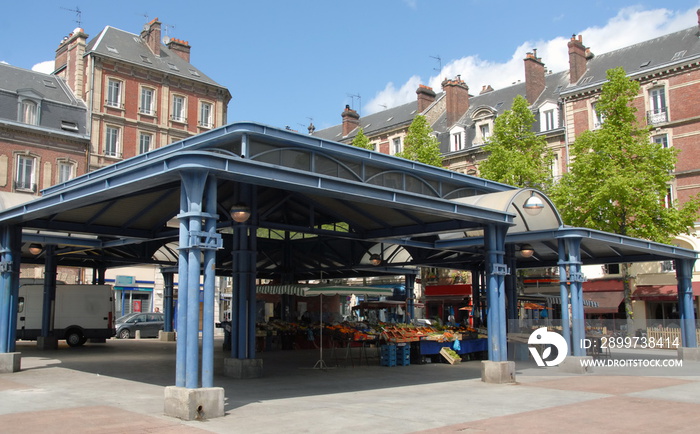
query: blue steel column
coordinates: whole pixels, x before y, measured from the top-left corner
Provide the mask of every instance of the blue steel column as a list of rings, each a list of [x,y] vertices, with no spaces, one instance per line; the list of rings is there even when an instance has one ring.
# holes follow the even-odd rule
[[[681,324],[681,337],[683,347],[694,348],[698,347],[696,332],[696,321],[693,303],[692,273],[695,260],[680,260],[675,260],[676,266],[678,299]]]
[[[507,266],[503,263],[505,233],[507,228],[498,227],[493,225],[488,225],[485,229],[485,233],[487,276],[487,318],[489,353],[489,361],[507,361],[507,340],[505,320],[504,276],[508,274]]]
[[[581,238],[570,238],[566,240],[568,248],[569,264],[569,276],[571,296],[572,324],[572,351],[574,356],[585,356],[585,350],[582,345],[583,340],[585,337],[585,323],[583,309],[582,283],[584,279],[581,272],[580,251]]]
[[[163,271],[164,289],[164,332],[173,332],[173,301],[174,279],[174,273],[170,271]]]
[[[43,299],[42,320],[41,337],[47,337],[53,334],[53,319],[52,315],[56,292],[56,276],[57,268],[55,254],[55,245],[46,245],[44,249],[45,257],[45,272],[43,288]]]
[[[246,359],[255,358],[256,292],[255,286],[257,249],[257,199],[251,186],[241,185],[240,200],[249,206],[251,213],[249,220],[243,223],[234,223],[234,235],[232,256],[233,294],[232,312],[234,316],[232,320],[231,353],[231,358]]]
[[[214,341],[214,315],[215,293],[216,267],[216,250],[212,248],[206,248],[204,256],[204,286],[202,332],[202,387],[213,387],[214,355],[213,343]],[[210,215],[206,220],[205,229],[208,239],[216,239],[216,219],[211,217],[216,214],[217,198],[217,187],[216,178],[210,176],[207,186],[206,207],[205,212]]]
[[[183,246],[188,246],[188,220],[185,216],[189,208],[187,197],[187,192],[184,186],[186,181],[182,179],[181,184],[179,224],[179,238],[178,265],[178,277],[179,283],[178,287],[177,308],[176,334],[177,338],[176,345],[176,387],[185,387],[186,383],[186,369],[187,367],[186,358],[188,307],[187,288],[188,275],[187,252]]]
[[[567,276],[567,262],[565,241],[562,239],[558,239],[558,253],[559,259],[558,263],[559,267],[559,277],[560,289],[561,309],[562,333],[567,345],[568,355],[571,355],[571,333],[569,317],[569,296]]]
[[[12,251],[10,247],[10,228],[6,226],[1,228],[0,237],[0,352],[7,353],[11,351],[10,346],[10,330],[16,327],[10,321],[11,317],[12,303],[12,268],[13,258]]]
[[[405,322],[410,323],[415,317],[415,284],[416,274],[406,274],[405,279],[406,299],[407,309],[406,313],[408,317]]]
[[[21,246],[22,230],[21,226],[9,227],[9,248],[12,253],[12,261],[10,267],[11,278],[10,283],[9,316],[8,339],[9,352],[16,352],[16,332],[18,299],[19,295],[21,259]]]

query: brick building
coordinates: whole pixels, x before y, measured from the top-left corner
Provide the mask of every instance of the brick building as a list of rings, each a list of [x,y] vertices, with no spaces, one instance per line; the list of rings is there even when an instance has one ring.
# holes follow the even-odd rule
[[[495,118],[510,108],[515,97],[520,94],[527,99],[536,118],[534,130],[545,137],[555,156],[552,173],[555,180],[566,171],[569,159],[568,146],[584,131],[599,128],[603,121],[594,109],[609,69],[622,67],[630,78],[640,82],[640,92],[635,101],[639,122],[652,127],[652,140],[679,150],[674,182],[669,186],[668,204],[677,199],[681,203],[700,192],[700,107],[697,102],[700,97],[700,10],[698,10],[698,25],[607,53],[598,54],[584,45],[583,35],[574,35],[568,43],[569,70],[557,72],[548,71],[535,49],[524,58],[525,80],[499,90],[485,85],[477,95],[469,94],[467,85],[459,77],[442,81],[443,92],[438,94],[422,85],[418,90],[416,101],[362,118],[356,117],[354,124],[334,127],[314,132],[319,137],[350,143],[360,126],[379,152],[393,154],[399,151],[407,129],[415,115],[422,114],[427,117],[441,143],[444,167],[471,175],[478,175],[478,166],[487,156],[483,148],[493,130]],[[634,309],[638,327],[643,329],[645,319],[659,319],[665,324],[672,323],[676,301],[674,264],[670,262],[635,264],[632,273],[635,277]],[[601,302],[594,314],[625,315],[618,311],[621,300],[622,283],[618,265],[610,265],[587,271],[590,281],[583,285],[591,297]],[[700,250],[697,236],[679,235],[673,242],[681,247]],[[700,282],[694,282],[696,309],[700,292]],[[696,234],[700,229],[700,225],[696,223]]]
[[[16,200],[26,201],[37,195],[41,189],[70,179],[86,172],[86,157],[89,146],[87,106],[76,97],[61,78],[0,63],[0,192],[16,193]],[[13,195],[4,195],[7,199]]]
[[[88,132],[91,138],[89,161],[91,170],[134,156],[225,124],[227,120],[227,105],[231,98],[231,93],[190,63],[190,45],[185,41],[167,37],[162,39],[160,22],[156,18],[144,26],[139,36],[108,26],[88,43],[88,35],[79,27],[60,43],[55,56],[55,74],[64,79],[77,96],[86,103],[92,116]]]

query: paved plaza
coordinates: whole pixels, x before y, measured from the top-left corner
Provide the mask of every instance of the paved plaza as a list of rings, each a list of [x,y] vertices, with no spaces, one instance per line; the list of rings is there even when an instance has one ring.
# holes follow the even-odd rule
[[[529,361],[516,362],[516,384],[485,384],[480,379],[480,360],[472,360],[452,365],[441,362],[390,367],[349,358],[339,359],[336,367],[324,370],[312,369],[319,357],[319,350],[269,351],[260,353],[264,364],[264,378],[239,380],[222,376],[223,362],[218,363],[214,384],[225,389],[225,417],[201,421],[183,421],[163,415],[164,386],[175,385],[175,343],[145,340],[111,340],[104,344],[88,344],[79,348],[69,348],[63,342],[56,351],[38,351],[34,342],[20,342],[17,349],[22,353],[22,371],[10,374],[0,374],[0,433],[207,433],[362,433],[539,432],[618,432],[623,433],[696,432],[700,422],[700,362],[685,362],[683,368],[597,368],[594,374],[564,375],[556,368],[539,368]],[[664,349],[634,357],[673,358],[675,353]],[[336,362],[327,348],[324,352],[326,362],[332,366]],[[222,361],[221,343],[218,339],[216,361]],[[622,353],[613,357],[633,357]]]

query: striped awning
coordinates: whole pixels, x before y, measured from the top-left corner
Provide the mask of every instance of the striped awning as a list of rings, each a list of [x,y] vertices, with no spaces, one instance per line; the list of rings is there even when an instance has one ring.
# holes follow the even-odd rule
[[[293,295],[300,296],[305,296],[305,291],[311,286],[307,285],[291,284],[284,285],[260,285],[256,287],[256,293],[261,294]]]

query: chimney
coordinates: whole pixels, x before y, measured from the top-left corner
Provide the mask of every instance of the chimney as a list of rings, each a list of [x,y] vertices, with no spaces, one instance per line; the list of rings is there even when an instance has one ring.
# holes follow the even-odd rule
[[[535,48],[532,52],[528,52],[524,60],[525,68],[526,98],[529,104],[532,105],[542,93],[545,88],[545,69],[541,59],[537,57],[537,52]]]
[[[578,34],[578,40],[575,35],[574,34],[568,44],[570,71],[570,83],[576,83],[586,71],[587,67],[586,48],[582,42],[582,36]]]
[[[442,83],[443,90],[446,94],[446,101],[447,123],[448,127],[450,127],[456,123],[467,111],[469,107],[469,99],[468,86],[461,80],[461,76],[459,75],[454,79],[445,79]]]
[[[191,47],[189,45],[187,41],[183,41],[178,39],[173,38],[168,41],[166,45],[170,50],[174,52],[180,57],[189,63],[190,61],[190,51]]]
[[[696,13],[698,17],[698,28],[696,32],[696,36],[700,36],[700,10],[699,8],[696,12]]]
[[[483,85],[481,90],[480,95],[490,92],[491,92],[494,90],[491,85]]]
[[[422,113],[435,101],[436,95],[432,88],[421,84],[416,91],[418,104],[418,113]]]
[[[156,16],[152,21],[145,25],[140,35],[140,36],[146,43],[146,44],[150,49],[156,56],[160,56],[161,38],[161,24]]]
[[[345,105],[345,109],[341,115],[342,117],[342,132],[343,136],[349,135],[359,124],[359,120],[360,116],[355,110],[351,109],[349,105]]]
[[[72,33],[63,38],[56,51],[55,58],[54,69],[57,75],[63,79],[77,97],[85,101],[85,88],[84,84],[85,74],[85,51],[88,36],[82,28],[76,28]]]

